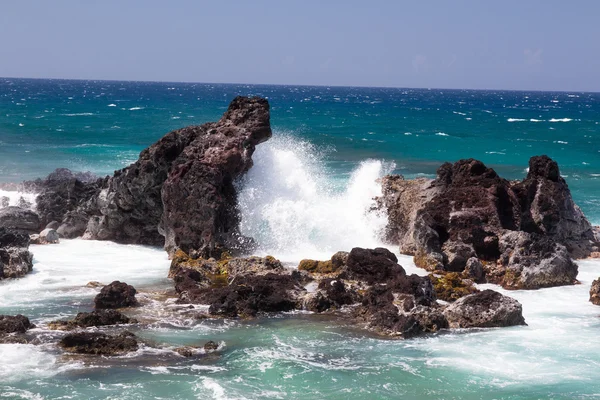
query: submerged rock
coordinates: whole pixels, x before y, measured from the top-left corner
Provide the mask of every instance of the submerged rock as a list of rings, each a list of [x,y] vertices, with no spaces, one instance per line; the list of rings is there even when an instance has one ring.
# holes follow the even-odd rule
[[[589,256],[597,245],[592,227],[572,200],[567,184],[560,176],[557,164],[546,156],[531,157],[529,173],[522,182],[510,182],[498,176],[494,170],[473,159],[461,160],[453,164],[445,163],[438,170],[435,180],[419,179],[410,181],[398,176],[387,176],[382,181],[382,195],[377,201],[379,209],[387,212],[389,222],[386,233],[387,239],[399,244],[401,252],[414,255],[415,265],[431,271],[465,272],[479,282],[489,281],[499,283],[508,288],[532,289],[543,287],[572,284],[577,274],[577,265],[570,259]]]
[[[76,317],[72,320],[64,320],[51,322],[49,325],[52,329],[68,330],[76,328],[82,328],[113,325],[128,324],[138,323],[138,321],[132,318],[130,318],[115,310],[97,310],[92,312],[88,312],[78,313]]]
[[[138,350],[138,343],[135,335],[129,332],[124,332],[117,335],[111,335],[100,332],[92,332],[82,331],[68,334],[61,339],[59,346],[70,352],[84,354],[109,356],[121,354]]]
[[[463,297],[459,299],[444,310],[443,314],[447,319],[451,328],[479,328],[502,327],[522,325],[526,325],[525,321],[522,314],[522,305],[516,300],[492,290],[484,290],[484,291]]]
[[[30,240],[29,235],[17,232],[0,227],[0,279],[13,278],[19,278],[32,271],[33,265],[33,255],[28,251]]]
[[[98,295],[97,295],[94,300],[96,310],[103,309],[112,309],[136,306],[139,305],[135,297],[136,289],[132,286],[120,281],[113,281],[112,283],[103,287]]]

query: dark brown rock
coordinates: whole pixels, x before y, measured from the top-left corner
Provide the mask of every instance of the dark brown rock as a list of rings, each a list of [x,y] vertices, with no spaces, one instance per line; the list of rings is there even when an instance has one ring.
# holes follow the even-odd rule
[[[446,163],[439,168],[435,180],[419,179],[410,182],[398,176],[385,177],[382,181],[383,196],[377,199],[379,208],[387,212],[389,223],[386,234],[387,238],[398,243],[402,252],[414,255],[415,265],[429,270],[465,272],[479,282],[498,282],[509,288],[532,289],[573,283],[577,273],[577,267],[570,258],[589,256],[598,245],[592,228],[572,199],[568,187],[559,172],[557,164],[546,156],[531,157],[528,176],[522,182],[510,182],[498,176],[494,170],[473,159],[461,160],[453,164]],[[531,249],[520,249],[526,242]]]
[[[11,206],[0,209],[0,227],[6,228],[12,231],[29,234],[38,233],[41,225],[39,215],[30,210],[14,206]]]
[[[590,296],[589,301],[595,305],[600,305],[600,278],[598,279],[593,281],[589,292]]]
[[[521,325],[526,325],[525,321],[522,314],[522,306],[517,300],[503,295],[492,290],[484,290],[484,291],[463,297],[459,299],[444,310],[444,315],[447,319],[451,328],[474,328],[503,327]]]
[[[59,345],[67,351],[82,354],[112,356],[134,351],[138,350],[138,343],[136,337],[131,332],[126,332],[116,335],[110,335],[105,333],[81,331],[68,334],[61,339]]]
[[[346,269],[342,274],[342,278],[347,279],[361,280],[369,284],[380,283],[384,283],[392,280],[398,276],[405,275],[404,269],[397,263],[398,259],[393,253],[384,248],[367,249],[359,248],[353,248],[348,255],[346,263]]]
[[[103,287],[98,295],[97,295],[94,300],[96,310],[103,309],[113,309],[127,307],[137,306],[138,303],[135,297],[136,289],[132,286],[120,281],[115,281],[110,284]]]
[[[96,310],[98,311],[78,313],[76,317],[72,320],[64,320],[51,322],[49,326],[55,329],[66,329],[68,330],[76,328],[84,328],[98,326],[102,326],[126,324],[130,324],[137,323],[137,320],[130,318],[115,310]]]
[[[33,254],[28,250],[30,241],[29,235],[17,232],[1,227],[0,228],[0,279],[13,278],[21,277],[32,271],[33,265]]]
[[[13,333],[25,333],[26,331],[35,327],[35,325],[31,324],[28,318],[19,314],[15,316],[4,315],[0,315],[0,335],[3,335]]]

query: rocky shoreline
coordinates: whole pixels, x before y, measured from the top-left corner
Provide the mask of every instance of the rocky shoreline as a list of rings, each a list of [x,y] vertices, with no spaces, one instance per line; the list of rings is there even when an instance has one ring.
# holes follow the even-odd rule
[[[366,249],[357,247],[333,254],[330,260],[302,260],[297,268],[289,268],[273,257],[249,257],[257,243],[240,233],[235,181],[251,168],[254,148],[271,137],[269,104],[265,99],[236,97],[219,121],[172,131],[141,153],[138,161],[106,178],[59,169],[44,179],[22,183],[20,189],[38,193],[34,212],[26,206],[0,208],[0,279],[21,277],[32,270],[32,256],[28,249],[29,243],[54,245],[61,238],[84,238],[164,247],[172,261],[169,273],[179,303],[209,305],[208,311],[198,318],[252,318],[264,314],[302,310],[331,315],[384,337],[405,338],[452,329],[516,326],[525,325],[520,302],[491,290],[478,291],[476,283],[496,283],[507,289],[534,289],[578,283],[576,259],[599,255],[599,229],[592,227],[574,201],[556,162],[545,156],[531,157],[527,177],[521,181],[508,181],[474,158],[441,165],[435,179],[407,180],[397,174],[382,178],[382,196],[374,200],[373,213],[385,213],[389,222],[384,238],[402,253],[412,255],[417,266],[431,272],[429,276],[408,275],[394,254],[385,248]],[[64,331],[58,344],[69,353],[112,355],[138,349],[138,339],[126,330],[115,334],[85,330],[90,327],[137,324],[121,309],[137,305],[135,288],[120,281],[101,288],[93,311],[79,314],[71,321],[56,321],[48,327]],[[32,326],[25,316],[0,316],[0,336],[3,341],[31,341],[23,336]],[[590,301],[600,305],[600,286],[595,282],[590,292]],[[182,354],[195,354],[195,349],[181,349]]]

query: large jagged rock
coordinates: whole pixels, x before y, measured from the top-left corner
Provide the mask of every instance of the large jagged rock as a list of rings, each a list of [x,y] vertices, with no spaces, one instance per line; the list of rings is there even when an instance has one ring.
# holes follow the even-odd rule
[[[563,244],[574,258],[583,258],[590,255],[595,238],[593,229],[581,210],[573,201],[570,191],[566,182],[560,175],[558,164],[547,156],[540,156],[530,158],[528,175],[523,181],[513,185],[513,189],[519,199],[521,207],[521,230],[531,233],[535,233],[550,237],[559,243]]]
[[[30,242],[29,235],[12,231],[5,228],[0,228],[0,279],[13,278],[19,278],[32,271],[33,265],[33,254],[28,250]]]
[[[560,177],[557,164],[546,156],[531,157],[529,175],[522,182],[510,182],[498,176],[494,170],[473,159],[461,160],[453,164],[445,163],[438,169],[436,180],[418,179],[410,182],[399,176],[389,176],[382,179],[383,196],[377,199],[380,209],[387,212],[389,222],[386,233],[387,239],[399,244],[402,252],[414,255],[415,265],[431,271],[466,272],[479,282],[487,281],[500,283],[509,288],[530,289],[574,283],[578,268],[569,257],[588,257],[596,244],[592,228],[572,199],[565,181]],[[531,249],[521,250],[526,242]]]
[[[265,99],[237,97],[232,102],[220,121],[214,124],[203,124],[203,132],[189,146],[185,148],[175,162],[163,186],[162,195],[164,210],[161,221],[161,230],[165,236],[165,246],[169,253],[179,248],[188,253],[195,253],[204,256],[220,256],[222,249],[237,250],[247,249],[252,244],[251,240],[240,235],[236,192],[233,184],[235,179],[247,171],[252,165],[252,156],[256,145],[265,141],[271,136],[269,105]]]
[[[221,119],[217,122],[183,128],[169,133],[154,144],[141,152],[138,161],[109,177],[98,179],[88,174],[76,174],[64,169],[57,170],[46,178],[22,183],[21,190],[40,193],[37,199],[37,209],[41,216],[42,227],[52,221],[60,222],[57,232],[63,237],[72,238],[80,235],[87,239],[108,240],[124,243],[164,246],[172,256],[178,248],[195,256],[220,257],[222,252],[233,252],[250,249],[254,244],[251,238],[243,237],[239,231],[239,219],[234,181],[252,166],[252,156],[256,145],[271,137],[269,104],[265,99],[238,96],[234,99]]]
[[[184,128],[167,134],[156,143],[141,152],[139,160],[130,166],[119,171],[104,184],[102,189],[88,207],[93,215],[87,223],[85,238],[155,245],[163,245],[171,255],[178,249],[194,255],[219,257],[223,250],[235,251],[253,243],[239,234],[236,192],[233,184],[235,180],[252,166],[251,158],[256,145],[271,137],[269,106],[265,99],[257,98],[237,97],[231,103],[227,111],[218,122]]]
[[[97,295],[94,300],[96,310],[105,309],[112,309],[137,306],[138,303],[135,297],[136,289],[132,286],[124,282],[114,281],[111,283],[103,287],[98,295]]]
[[[117,335],[111,335],[100,332],[93,332],[81,331],[68,334],[61,339],[59,346],[70,352],[84,354],[109,356],[121,354],[138,350],[138,342],[135,336],[129,332],[124,332]]]
[[[14,206],[11,206],[0,209],[0,227],[6,228],[21,233],[28,233],[26,234],[37,233],[40,231],[40,218],[36,213],[30,210]]]
[[[45,226],[54,221],[62,223],[58,226],[52,228],[57,230],[60,235],[69,238],[80,236],[84,233],[89,218],[94,209],[90,205],[91,199],[98,195],[100,188],[104,183],[106,179],[101,179],[90,173],[76,173],[64,168],[60,168],[49,174],[46,178],[23,183],[29,190],[38,193],[36,200],[36,210],[40,216],[41,226]]]
[[[526,324],[522,314],[522,305],[516,300],[489,289],[460,298],[445,309],[443,313],[447,319],[451,328],[479,328],[502,327],[524,325]]]

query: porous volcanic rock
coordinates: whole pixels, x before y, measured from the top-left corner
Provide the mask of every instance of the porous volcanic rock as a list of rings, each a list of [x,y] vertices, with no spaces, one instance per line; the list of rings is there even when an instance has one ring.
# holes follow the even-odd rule
[[[14,316],[4,315],[0,315],[0,335],[15,333],[25,333],[26,331],[35,327],[35,325],[31,324],[28,318],[20,314]]]
[[[400,176],[387,176],[382,179],[382,196],[377,199],[378,209],[387,212],[389,222],[385,238],[399,245],[401,252],[414,255],[415,265],[431,271],[466,272],[478,282],[497,282],[508,288],[533,289],[574,283],[578,266],[570,259],[589,256],[598,246],[592,227],[574,203],[567,185],[560,175],[557,163],[544,155],[530,158],[529,172],[525,180],[511,182],[499,177],[493,169],[487,167],[480,161],[472,159],[461,160],[453,164],[445,163],[438,169],[436,179],[406,180]]]
[[[21,277],[32,271],[33,265],[33,256],[29,249],[30,239],[28,234],[20,233],[2,227],[0,230],[0,279]]]
[[[105,309],[112,309],[136,306],[139,305],[135,297],[136,289],[132,286],[124,282],[114,281],[113,282],[103,287],[98,295],[97,295],[94,300],[96,310]]]
[[[112,356],[134,351],[138,350],[138,342],[134,334],[128,332],[124,332],[117,335],[112,335],[100,332],[79,331],[67,334],[59,341],[59,346],[70,352],[83,354]]]
[[[516,300],[489,289],[463,297],[459,299],[447,307],[443,312],[448,321],[451,328],[479,328],[502,327],[522,325],[526,325],[525,321],[522,314],[522,305]]]
[[[70,320],[61,320],[52,322],[48,325],[55,329],[59,329],[68,330],[76,328],[84,328],[102,326],[137,323],[137,320],[128,317],[118,311],[108,309],[110,310],[98,310],[90,312],[86,312],[78,313],[74,319]]]
[[[0,209],[0,227],[6,228],[16,232],[30,234],[39,232],[41,227],[39,215],[30,210],[14,206],[11,206]]]

